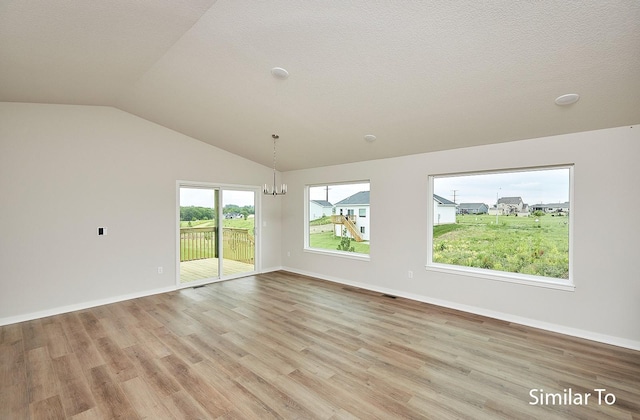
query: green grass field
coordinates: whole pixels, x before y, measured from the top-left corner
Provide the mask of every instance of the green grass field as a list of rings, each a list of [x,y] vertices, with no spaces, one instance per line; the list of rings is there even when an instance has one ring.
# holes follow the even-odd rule
[[[312,226],[323,225],[330,224],[331,222],[331,217],[329,216],[323,216],[323,217],[310,221],[309,225]]]
[[[458,215],[456,224],[435,226],[433,233],[433,262],[548,277],[567,279],[569,275],[569,231],[568,217],[564,216],[553,217],[549,215],[524,217],[506,216],[499,216],[497,225],[495,216],[483,215]]]
[[[224,219],[223,226],[230,228],[239,228],[248,229],[253,235],[254,224],[255,218],[248,218],[247,220],[241,219]],[[180,221],[180,227],[189,227],[189,223],[191,223],[191,227],[212,227],[216,226],[215,220],[197,220],[192,222],[184,221]]]
[[[309,235],[310,248],[317,248],[331,250],[336,250],[341,241],[341,238],[335,236],[333,232],[329,230],[329,232],[314,233]],[[370,247],[368,243],[358,242],[352,240],[349,245],[355,248],[353,252],[365,254],[369,254]]]

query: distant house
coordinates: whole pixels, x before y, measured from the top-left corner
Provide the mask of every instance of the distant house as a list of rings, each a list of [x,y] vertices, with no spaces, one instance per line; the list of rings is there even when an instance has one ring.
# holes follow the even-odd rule
[[[242,214],[238,213],[225,213],[224,216],[225,219],[243,219],[244,217]]]
[[[332,213],[333,205],[329,202],[325,200],[310,200],[309,207],[309,220],[315,220],[325,216],[330,216]]]
[[[498,200],[496,205],[488,209],[488,214],[493,215],[511,215],[527,217],[529,214],[530,209],[528,204],[524,203],[521,197],[503,197]]]
[[[434,226],[444,224],[451,224],[456,223],[456,205],[455,203],[440,196],[433,193],[434,212],[433,213],[434,221],[433,219]]]
[[[481,203],[460,203],[458,206],[458,214],[484,214],[488,213],[489,207],[487,204]]]
[[[525,203],[523,201],[521,197],[503,197],[497,200],[497,204],[487,211],[488,213],[494,215],[520,215],[524,216],[528,215],[529,210],[529,206]]]
[[[370,227],[370,191],[361,191],[335,204],[335,214],[331,217],[334,224],[334,231],[336,236],[342,236],[346,230],[346,236],[356,239],[358,241],[368,241],[370,237],[369,227]]]
[[[537,204],[531,206],[531,211],[542,211],[546,213],[562,213],[566,214],[569,212],[570,204],[569,202],[565,202],[561,203],[557,203]]]

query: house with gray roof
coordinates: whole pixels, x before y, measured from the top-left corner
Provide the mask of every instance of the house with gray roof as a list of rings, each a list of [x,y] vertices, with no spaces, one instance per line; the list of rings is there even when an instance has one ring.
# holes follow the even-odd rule
[[[370,191],[361,191],[346,198],[336,203],[336,207],[342,206],[357,205],[369,205],[370,195]]]
[[[458,214],[484,214],[488,213],[489,207],[487,204],[481,203],[460,203],[458,206]]]
[[[370,237],[370,191],[361,191],[342,200],[335,204],[335,213],[334,217],[335,221],[340,221],[340,223],[334,223],[334,231],[337,236],[342,236],[346,231],[346,235],[360,241],[368,241]]]
[[[457,207],[455,203],[440,196],[433,193],[433,220],[433,225],[450,224],[456,223],[456,217]]]
[[[531,211],[542,211],[546,213],[559,213],[568,214],[570,206],[570,202],[564,202],[562,203],[558,203],[536,204],[531,206]]]
[[[333,206],[329,201],[323,200],[310,200],[309,205],[309,220],[315,220],[321,218],[325,216],[329,216],[332,214]]]
[[[489,211],[489,214],[496,214],[496,208],[497,210],[497,214],[502,215],[528,215],[528,205],[523,202],[522,198],[518,196],[519,197],[503,197],[498,199],[496,206],[492,210],[494,211]]]

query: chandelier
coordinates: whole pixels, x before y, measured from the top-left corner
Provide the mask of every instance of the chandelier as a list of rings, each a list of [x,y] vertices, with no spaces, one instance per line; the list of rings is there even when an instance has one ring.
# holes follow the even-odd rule
[[[279,186],[279,191],[276,185],[276,141],[280,136],[276,134],[272,134],[273,142],[273,185],[270,189],[267,184],[264,184],[263,194],[267,195],[271,195],[275,196],[280,195],[285,195],[287,191],[287,185],[283,183]]]

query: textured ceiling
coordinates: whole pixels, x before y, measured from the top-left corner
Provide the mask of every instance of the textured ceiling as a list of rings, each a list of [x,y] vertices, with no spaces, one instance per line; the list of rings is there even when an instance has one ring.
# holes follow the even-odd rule
[[[271,133],[278,133],[278,170],[291,170],[640,123],[640,2],[636,1],[434,1],[410,2],[403,0],[372,1],[210,0],[148,0],[142,3],[128,0],[80,0],[14,1],[0,0],[0,101],[111,105],[270,167],[272,156]],[[580,93],[581,101],[568,107],[556,106],[553,99],[564,93]],[[287,80],[273,79],[269,70],[276,66],[285,67],[291,74]],[[376,134],[377,142],[365,143],[364,134]]]

